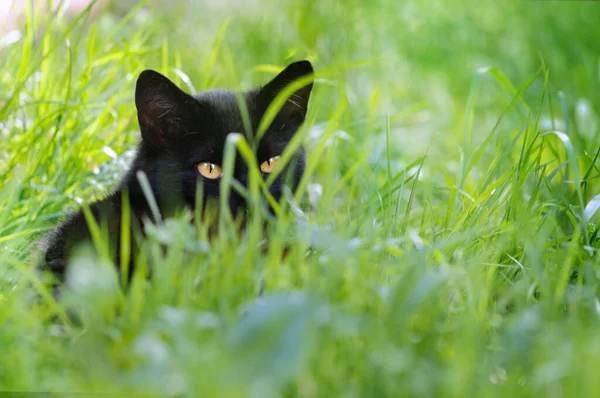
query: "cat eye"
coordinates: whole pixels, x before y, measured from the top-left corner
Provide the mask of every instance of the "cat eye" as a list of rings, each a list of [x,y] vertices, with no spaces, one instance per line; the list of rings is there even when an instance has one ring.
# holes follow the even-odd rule
[[[222,173],[221,167],[215,164],[208,162],[201,162],[196,166],[199,173],[204,177],[210,179],[216,179],[221,177]]]
[[[279,161],[280,160],[280,156],[275,156],[263,162],[260,166],[261,171],[265,173],[271,173],[274,169],[276,165]]]

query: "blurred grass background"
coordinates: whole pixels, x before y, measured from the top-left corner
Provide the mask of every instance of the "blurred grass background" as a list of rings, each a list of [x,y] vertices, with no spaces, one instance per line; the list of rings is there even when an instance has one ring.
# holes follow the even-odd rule
[[[145,396],[347,396],[598,396],[600,366],[597,210],[600,206],[598,174],[600,90],[600,5],[595,2],[545,1],[516,2],[351,0],[343,2],[316,1],[232,0],[170,3],[154,0],[99,3],[93,11],[71,12],[57,2],[51,13],[37,12],[25,1],[22,17],[6,24],[0,46],[0,267],[0,391],[101,392]],[[183,219],[175,219],[149,232],[144,264],[160,276],[148,282],[139,274],[128,291],[121,288],[111,266],[84,254],[75,262],[70,292],[59,302],[54,301],[34,267],[35,240],[59,221],[65,212],[115,186],[139,138],[133,101],[135,78],[143,68],[157,69],[191,92],[213,87],[248,88],[265,82],[287,63],[304,57],[312,61],[318,73],[305,129],[310,181],[303,194],[305,214],[290,235],[290,216],[280,219],[266,255],[254,250],[261,236],[252,230],[242,237],[227,236],[210,243]],[[68,322],[65,312],[79,314],[81,323]],[[283,245],[291,246],[290,256],[280,261]],[[159,242],[170,245],[166,254],[159,251]]]

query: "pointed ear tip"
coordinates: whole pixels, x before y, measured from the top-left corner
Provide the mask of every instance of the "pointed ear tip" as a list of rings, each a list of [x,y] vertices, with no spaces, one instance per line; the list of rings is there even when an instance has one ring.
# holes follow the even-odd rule
[[[137,79],[137,83],[149,81],[156,78],[156,77],[161,76],[158,72],[155,71],[150,69],[145,69],[147,70],[144,70],[139,74]]]
[[[290,66],[292,66],[303,74],[307,74],[314,73],[314,70],[312,65],[310,61],[306,60],[301,60],[291,64]]]
[[[149,100],[149,96],[155,95],[161,92],[165,92],[170,85],[174,85],[167,77],[156,71],[151,69],[146,69],[140,73],[137,79],[135,89],[135,96],[136,102]]]
[[[168,78],[156,71],[151,69],[146,69],[141,72],[138,76],[136,83],[136,91],[142,88],[146,88],[155,84],[159,82],[163,82],[168,81]]]

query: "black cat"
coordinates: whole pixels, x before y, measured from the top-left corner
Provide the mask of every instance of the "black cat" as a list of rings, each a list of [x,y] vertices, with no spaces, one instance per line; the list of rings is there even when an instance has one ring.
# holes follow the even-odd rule
[[[108,226],[110,248],[115,263],[119,264],[122,198],[124,190],[128,195],[131,212],[131,229],[139,229],[144,219],[153,219],[152,213],[137,176],[137,171],[143,171],[147,177],[162,219],[180,207],[194,208],[196,203],[197,182],[202,180],[203,204],[219,198],[221,170],[226,137],[233,132],[244,133],[249,142],[255,144],[256,156],[263,176],[267,176],[279,160],[282,153],[305,119],[312,83],[313,69],[308,60],[292,63],[264,87],[240,93],[247,109],[252,132],[246,131],[236,92],[217,89],[203,92],[192,96],[182,91],[166,77],[150,69],[141,73],[136,84],[135,101],[142,138],[130,169],[113,193],[88,206],[98,223],[103,222]],[[83,211],[79,210],[70,216],[45,238],[43,263],[62,280],[74,246],[92,239]],[[309,83],[292,93],[258,142],[253,137],[268,106],[283,89],[300,78]],[[284,184],[290,184],[294,190],[304,170],[304,151],[300,148],[268,190],[279,201]],[[232,177],[245,187],[248,179],[248,165],[237,153]],[[244,213],[247,201],[234,190],[230,190],[229,207],[233,214]],[[131,254],[136,251],[132,245]],[[130,267],[134,260],[131,256]]]

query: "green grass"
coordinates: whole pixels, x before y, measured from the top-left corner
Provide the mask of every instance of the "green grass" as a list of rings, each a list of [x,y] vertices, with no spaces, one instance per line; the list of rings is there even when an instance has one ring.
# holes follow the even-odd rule
[[[0,312],[0,391],[102,392],[120,392],[142,396],[304,397],[427,396],[597,396],[600,389],[600,326],[598,229],[600,121],[600,5],[593,2],[401,2],[390,0],[334,2],[257,0],[250,2],[207,2],[201,7],[152,5],[134,10],[123,19],[110,9],[91,20],[86,13],[75,19],[29,14],[20,41],[0,48]],[[208,243],[205,226],[188,224],[184,214],[150,230],[140,267],[128,291],[122,288],[112,266],[83,252],[73,264],[70,289],[58,303],[49,293],[45,276],[34,269],[35,241],[79,203],[101,195],[117,183],[139,138],[133,100],[135,77],[144,68],[158,69],[191,91],[213,87],[248,88],[266,81],[289,61],[308,57],[319,71],[303,136],[308,152],[308,174],[295,198],[305,212],[293,218],[287,204],[274,225],[266,254],[256,249],[263,236],[253,226],[241,237],[224,232]],[[146,282],[142,271],[150,269],[156,276]],[[81,322],[73,323],[66,314],[77,314]],[[291,250],[283,262],[281,254],[286,245]]]

